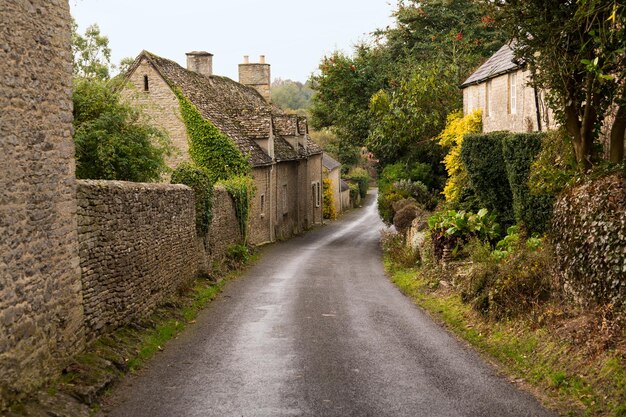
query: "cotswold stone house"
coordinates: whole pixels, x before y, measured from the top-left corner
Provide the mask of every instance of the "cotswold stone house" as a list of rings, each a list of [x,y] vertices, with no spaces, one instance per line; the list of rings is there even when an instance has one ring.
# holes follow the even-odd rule
[[[249,240],[251,244],[260,244],[290,237],[322,221],[321,183],[322,179],[322,151],[309,137],[306,119],[285,113],[270,104],[270,67],[261,56],[260,63],[249,63],[246,56],[239,68],[239,82],[212,73],[212,54],[203,51],[187,53],[187,70],[174,62],[143,50],[125,75],[130,84],[123,90],[127,98],[141,104],[154,121],[168,132],[178,153],[167,162],[173,168],[182,162],[190,160],[187,131],[181,117],[179,101],[174,92],[176,88],[196,107],[203,117],[214,125],[231,140],[250,161],[256,186],[256,194],[251,207]]]
[[[540,131],[555,128],[555,123],[551,112],[544,103],[543,93],[528,85],[531,74],[523,64],[515,59],[512,48],[513,44],[505,44],[469,77],[461,86],[463,90],[463,103],[464,115],[478,109],[482,109],[483,132],[506,130],[516,132]]]
[[[322,158],[323,170],[323,174],[325,179],[327,178],[331,180],[333,199],[337,215],[343,211],[341,196],[341,183],[340,170],[341,164],[329,155],[324,153]]]

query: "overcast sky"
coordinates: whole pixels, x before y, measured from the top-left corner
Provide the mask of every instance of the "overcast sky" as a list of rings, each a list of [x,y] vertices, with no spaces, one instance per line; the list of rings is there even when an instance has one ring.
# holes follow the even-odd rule
[[[185,65],[185,51],[202,50],[213,53],[214,73],[237,79],[237,65],[243,61],[243,55],[250,55],[250,62],[258,62],[258,56],[264,54],[271,65],[272,79],[279,78],[305,81],[317,67],[322,57],[337,49],[350,53],[354,44],[364,39],[374,30],[392,24],[390,16],[397,0],[204,0],[70,0],[71,10],[82,34],[89,24],[98,23],[103,34],[109,37],[113,63],[118,64],[121,58],[129,56],[135,57],[143,49]]]

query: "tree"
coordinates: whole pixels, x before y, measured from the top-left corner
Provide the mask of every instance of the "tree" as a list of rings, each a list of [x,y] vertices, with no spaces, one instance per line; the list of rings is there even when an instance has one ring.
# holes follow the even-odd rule
[[[306,110],[310,107],[313,91],[308,84],[304,84],[297,81],[277,79],[272,84],[272,102],[284,109],[293,111],[300,110]]]
[[[88,28],[84,36],[77,33],[77,24],[73,24],[72,48],[74,55],[73,103],[74,125],[74,138],[76,149],[76,177],[83,179],[96,179],[123,180],[140,182],[157,181],[168,169],[163,158],[170,153],[171,147],[167,134],[162,130],[149,124],[141,109],[124,102],[119,93],[121,78],[109,80],[111,70],[108,38],[100,34],[98,26],[94,24]]]
[[[83,179],[100,179],[142,182],[156,181],[168,170],[163,158],[171,151],[169,140],[165,132],[147,123],[141,111],[122,101],[119,94],[111,85],[111,81],[83,78],[75,78],[74,83],[73,99],[74,111],[74,139],[76,147],[76,177]]]
[[[579,166],[584,169],[591,168],[594,155],[594,144],[604,123],[610,123],[611,138],[610,147],[611,162],[621,162],[624,156],[623,144],[626,127],[626,55],[625,51],[626,27],[626,6],[623,2],[604,0],[496,0],[493,5],[498,24],[516,42],[514,49],[516,56],[527,64],[532,74],[532,86],[546,91],[548,103],[573,139],[574,149]],[[616,111],[612,121],[605,117],[612,108]]]

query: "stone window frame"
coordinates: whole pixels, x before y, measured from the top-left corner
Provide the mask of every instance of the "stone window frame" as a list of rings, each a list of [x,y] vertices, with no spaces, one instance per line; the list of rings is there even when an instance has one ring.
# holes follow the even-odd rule
[[[260,216],[263,217],[265,216],[265,195],[264,193],[260,195]]]
[[[484,113],[486,117],[491,117],[492,113],[492,95],[493,89],[492,85],[492,81],[490,78],[485,84],[485,108]]]
[[[287,183],[284,183],[282,186],[282,195],[283,215],[287,215],[288,213],[288,197],[287,199],[288,188]]]
[[[321,206],[321,189],[320,182],[318,181],[314,181],[310,184],[312,184],[313,197],[315,206],[317,208]]]
[[[509,114],[517,114],[517,72],[511,72],[508,77],[508,99],[509,97],[508,104]]]
[[[144,74],[143,78],[144,82],[144,92],[149,92],[149,78],[147,74]]]

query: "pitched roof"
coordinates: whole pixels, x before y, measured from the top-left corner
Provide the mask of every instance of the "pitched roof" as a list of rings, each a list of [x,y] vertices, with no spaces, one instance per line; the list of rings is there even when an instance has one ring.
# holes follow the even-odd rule
[[[322,161],[323,167],[330,171],[340,167],[342,165],[328,154],[324,152],[322,156]]]
[[[514,41],[504,45],[482,65],[460,85],[461,89],[471,85],[478,84],[482,82],[495,77],[521,68],[522,64],[515,59],[513,49],[515,45]]]
[[[340,191],[343,192],[349,190],[350,188],[347,182],[342,179],[340,181]]]

